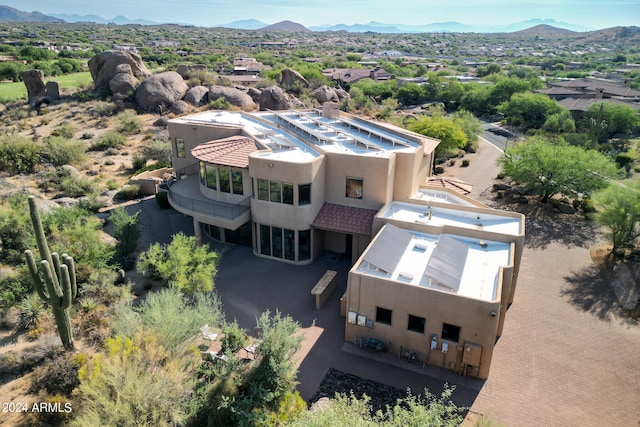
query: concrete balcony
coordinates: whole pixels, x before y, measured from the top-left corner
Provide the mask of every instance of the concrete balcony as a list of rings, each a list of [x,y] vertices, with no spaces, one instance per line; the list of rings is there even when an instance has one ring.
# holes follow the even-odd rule
[[[249,197],[236,204],[232,204],[213,200],[206,197],[200,192],[200,183],[197,175],[192,175],[184,179],[170,182],[166,187],[168,193],[168,199],[172,207],[178,211],[184,214],[192,217],[199,222],[221,227],[231,230],[235,230],[250,220],[251,216]]]

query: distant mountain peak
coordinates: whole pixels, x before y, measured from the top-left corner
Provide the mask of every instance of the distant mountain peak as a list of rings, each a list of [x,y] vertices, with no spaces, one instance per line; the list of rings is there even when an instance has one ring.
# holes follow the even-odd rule
[[[7,6],[0,6],[0,21],[8,21],[31,22],[64,22],[64,21],[55,17],[47,15],[41,13],[36,11],[32,12],[26,12]]]
[[[286,32],[306,32],[311,31],[299,23],[287,20],[284,20],[268,26],[258,29],[261,31]]]

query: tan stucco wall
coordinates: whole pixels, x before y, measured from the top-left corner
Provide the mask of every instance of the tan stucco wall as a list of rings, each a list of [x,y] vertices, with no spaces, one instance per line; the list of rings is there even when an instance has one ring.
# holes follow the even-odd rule
[[[373,329],[352,324],[346,322],[345,339],[353,342],[356,336],[363,337],[373,337],[391,345],[391,354],[398,354],[402,345],[404,351],[418,351],[420,361],[456,371],[461,368],[462,347],[466,341],[483,346],[479,371],[470,370],[469,374],[483,379],[488,376],[499,323],[500,302],[487,302],[466,298],[443,292],[395,282],[391,282],[381,278],[364,275],[355,272],[355,266],[349,274],[347,293],[347,311],[353,311],[375,321]],[[443,322],[461,327],[459,343],[449,342],[449,351],[445,356],[441,351],[443,341],[441,335]],[[409,314],[426,318],[425,333],[410,331],[407,328]],[[375,322],[377,306],[392,310],[392,325]],[[434,351],[430,350],[431,334],[438,334],[438,348]]]

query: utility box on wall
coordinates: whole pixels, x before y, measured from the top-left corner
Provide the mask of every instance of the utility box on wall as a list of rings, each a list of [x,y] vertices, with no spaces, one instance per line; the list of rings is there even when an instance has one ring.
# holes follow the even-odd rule
[[[463,355],[462,363],[466,365],[475,367],[479,367],[482,353],[482,346],[478,344],[468,342],[464,342]]]

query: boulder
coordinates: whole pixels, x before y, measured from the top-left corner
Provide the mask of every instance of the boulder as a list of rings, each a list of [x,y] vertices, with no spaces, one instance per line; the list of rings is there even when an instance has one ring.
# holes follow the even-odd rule
[[[71,165],[66,164],[66,165],[61,166],[61,170],[62,169],[70,176],[74,178],[82,178],[82,174],[80,173],[78,169]]]
[[[560,213],[567,214],[574,214],[578,211],[572,206],[568,204],[564,203],[560,203],[556,206]]]
[[[179,74],[187,81],[194,73],[202,72],[206,73],[208,70],[206,65],[202,64],[180,64],[175,71]]]
[[[132,75],[139,79],[151,75],[143,63],[141,58],[138,54],[127,51],[110,50],[99,53],[89,60],[88,65],[94,84],[96,90],[109,89],[109,83],[115,75],[121,73],[122,68],[117,67],[123,64],[129,64]]]
[[[612,285],[620,305],[627,310],[634,310],[638,305],[640,294],[638,288],[638,282],[640,281],[640,277],[636,277],[639,269],[633,265],[638,263],[623,263],[616,266],[613,271],[613,278]]]
[[[55,101],[60,99],[60,86],[59,82],[54,81],[50,81],[46,83],[45,88],[45,97],[49,100]]]
[[[259,104],[259,97],[261,92],[262,91],[256,88],[250,87],[247,90],[247,94],[253,99],[254,103]]]
[[[259,99],[260,111],[271,110],[286,110],[291,109],[293,105],[286,93],[280,87],[273,85],[262,90]]]
[[[135,99],[138,107],[143,110],[154,110],[161,106],[169,107],[175,102],[183,98],[187,91],[188,87],[183,78],[177,73],[173,71],[169,71],[154,75],[142,82],[135,93]]]
[[[183,114],[189,111],[189,104],[183,100],[179,100],[177,101],[171,105],[170,110],[173,114],[179,115]]]
[[[255,108],[255,104],[252,99],[247,93],[232,87],[220,86],[215,85],[210,88],[208,93],[209,101],[213,101],[219,98],[223,98],[231,104],[244,109],[251,109]]]
[[[138,79],[132,74],[123,72],[115,75],[109,82],[109,88],[113,94],[126,94],[136,89],[140,83]]]
[[[118,64],[115,68],[115,73],[117,74],[124,73],[133,75],[133,71],[130,64],[126,63],[121,63],[123,64]]]
[[[306,88],[310,86],[307,80],[297,71],[289,68],[285,68],[277,78],[277,82],[284,87],[288,88],[293,87],[297,84],[301,85]]]
[[[338,102],[339,100],[338,96],[333,88],[330,88],[326,85],[322,85],[324,86],[319,87],[311,92],[311,94],[319,103],[332,102]]]
[[[46,94],[44,79],[44,73],[40,70],[34,69],[24,71],[21,75],[23,81],[26,87],[28,94],[28,102],[31,106],[43,100]]]
[[[208,102],[208,95],[209,89],[204,86],[194,86],[188,90],[184,98],[184,102],[185,101],[196,106],[202,105]]]
[[[300,99],[298,97],[292,96],[290,99],[290,101],[294,109],[304,109],[308,108],[304,102]]]
[[[339,101],[342,101],[346,99],[350,99],[350,96],[348,92],[340,87],[337,87],[333,89],[338,97]]]

